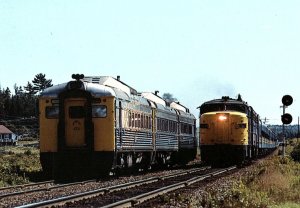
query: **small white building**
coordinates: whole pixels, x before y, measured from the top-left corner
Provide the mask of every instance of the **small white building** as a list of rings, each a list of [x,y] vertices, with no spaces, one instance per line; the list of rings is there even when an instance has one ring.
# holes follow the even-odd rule
[[[0,125],[0,145],[16,145],[17,143],[17,135],[16,135],[10,130],[6,127],[2,125]]]

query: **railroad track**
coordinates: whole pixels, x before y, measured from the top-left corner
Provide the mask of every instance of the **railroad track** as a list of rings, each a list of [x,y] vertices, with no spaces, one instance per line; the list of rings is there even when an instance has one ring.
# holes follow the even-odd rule
[[[50,191],[50,190],[62,188],[70,186],[86,184],[87,183],[94,182],[97,180],[89,180],[87,181],[83,181],[70,183],[62,184],[54,184],[54,181],[39,182],[39,183],[26,184],[17,186],[13,186],[0,189],[0,199],[5,197],[9,197],[18,195],[27,194],[35,192],[46,191]],[[15,190],[19,188],[21,188],[21,190]],[[6,192],[2,193],[2,190]],[[36,187],[38,188],[33,188]]]
[[[15,197],[22,195],[25,195],[30,194],[36,192],[44,192],[46,193],[52,190],[63,188],[65,187],[79,185],[94,182],[96,182],[96,180],[92,180],[77,182],[62,184],[55,184],[53,179],[49,181],[46,181],[42,182],[25,184],[16,186],[12,186],[8,187],[0,188],[0,201],[4,199],[4,198]],[[0,203],[0,207],[4,204]]]
[[[125,183],[113,186],[106,187],[90,191],[57,198],[34,203],[20,206],[21,208],[30,207],[40,207],[63,206],[84,207],[92,206],[97,207],[103,206],[104,207],[114,207],[118,206],[123,207],[129,207],[143,202],[144,201],[162,194],[164,194],[206,179],[229,171],[235,169],[235,166],[230,168],[215,170],[210,170],[207,168],[198,168],[167,175],[160,177],[152,177],[128,183]]]
[[[36,190],[42,187],[48,187],[53,185],[54,184],[54,180],[51,180],[47,181],[39,182],[35,183],[31,183],[14,186],[12,186],[0,188],[0,199],[3,197],[11,195],[17,195],[17,193],[21,192],[25,193],[27,191],[31,191]]]

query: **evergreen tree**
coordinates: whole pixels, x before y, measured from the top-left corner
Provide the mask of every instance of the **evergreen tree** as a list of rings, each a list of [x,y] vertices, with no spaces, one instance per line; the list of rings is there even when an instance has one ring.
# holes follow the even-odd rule
[[[36,90],[39,92],[49,87],[53,86],[52,81],[51,79],[46,79],[46,75],[41,73],[40,73],[36,75],[35,74],[34,80],[33,78],[32,82]]]
[[[15,95],[18,96],[22,95],[24,91],[23,90],[21,86],[18,87],[15,83],[14,86]]]
[[[27,85],[28,86],[24,86],[25,91],[26,89],[26,94],[30,95],[28,96],[33,96],[34,95],[38,92],[37,87],[34,87],[28,80]]]
[[[2,90],[1,89],[0,87],[0,117],[4,115],[5,111],[4,110],[4,94]]]

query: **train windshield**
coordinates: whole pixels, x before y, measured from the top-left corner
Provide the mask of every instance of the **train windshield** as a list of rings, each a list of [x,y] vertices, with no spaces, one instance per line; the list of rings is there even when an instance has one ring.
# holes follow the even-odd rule
[[[104,105],[96,105],[92,106],[92,117],[95,118],[105,118],[107,115],[107,107]]]
[[[200,111],[201,114],[209,112],[222,111],[236,111],[246,113],[248,112],[247,108],[248,109],[246,105],[242,104],[230,103],[216,103],[214,104],[206,104],[201,106]]]
[[[49,119],[57,119],[59,114],[59,107],[57,106],[47,106],[46,109],[46,118]]]

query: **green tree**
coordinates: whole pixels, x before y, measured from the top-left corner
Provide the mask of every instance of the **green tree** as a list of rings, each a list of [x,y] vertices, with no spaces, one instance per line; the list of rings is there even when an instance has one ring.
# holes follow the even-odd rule
[[[49,87],[53,86],[52,81],[51,79],[46,79],[46,75],[41,73],[40,73],[36,75],[35,74],[34,80],[33,78],[32,82],[35,88],[35,91],[36,89],[38,93],[39,92]]]
[[[26,89],[26,94],[30,95],[28,96],[33,96],[34,95],[38,92],[37,87],[34,87],[33,84],[31,84],[28,80],[27,85],[28,86],[24,86],[25,91]]]
[[[0,117],[4,115],[5,112],[4,107],[4,94],[2,90],[1,89],[0,87]]]
[[[23,94],[24,91],[23,90],[21,86],[18,87],[15,83],[14,86],[15,95],[17,95],[18,96]]]

